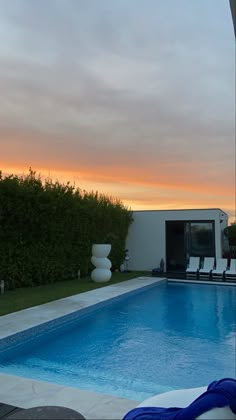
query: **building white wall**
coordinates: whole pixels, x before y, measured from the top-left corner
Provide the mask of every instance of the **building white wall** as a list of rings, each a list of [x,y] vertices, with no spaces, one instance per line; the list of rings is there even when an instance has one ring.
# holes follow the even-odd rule
[[[133,218],[134,220],[129,229],[126,243],[126,247],[130,258],[129,263],[129,270],[146,270],[150,271],[154,268],[159,266],[162,257],[166,263],[166,249],[165,226],[166,221],[215,221],[215,244],[216,258],[222,257],[222,231],[228,224],[228,218],[226,213],[219,209],[197,209],[195,210],[155,210],[133,211]]]
[[[130,258],[129,263],[129,269],[134,270],[151,270],[159,265],[161,258],[165,258],[165,217],[164,212],[154,211],[133,211],[133,222],[130,226],[126,243],[126,247]]]
[[[224,228],[228,226],[228,218],[227,214],[220,210],[219,209],[218,214],[216,214],[215,223],[215,242],[216,254],[216,258],[218,258],[222,257],[223,251],[223,247],[224,243],[223,238],[224,232],[223,234]]]

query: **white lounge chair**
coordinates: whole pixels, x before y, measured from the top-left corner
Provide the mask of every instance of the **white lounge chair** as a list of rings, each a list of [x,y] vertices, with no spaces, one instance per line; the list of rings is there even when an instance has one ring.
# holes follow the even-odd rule
[[[142,407],[144,411],[140,417],[151,418],[152,414],[148,414],[148,407],[156,407],[160,409],[173,407],[173,418],[175,416],[174,412],[176,407],[186,409],[190,404],[195,407],[202,404],[202,401],[209,399],[207,393],[210,392],[208,387],[201,387],[197,388],[181,389],[166,392],[158,394],[143,401],[137,405],[137,408]],[[232,411],[233,407],[232,408],[228,405],[222,406],[219,407],[215,397],[215,400],[212,405],[212,408],[194,418],[200,420],[235,420],[235,412]],[[154,413],[155,418],[164,418],[162,415],[158,416]],[[140,416],[136,414],[133,418]],[[221,396],[220,391],[219,393],[219,399]],[[183,417],[179,412],[180,416],[178,417]],[[235,380],[233,378],[232,382]],[[222,389],[222,394],[224,392]],[[228,396],[228,392],[226,395]],[[231,398],[233,399],[233,395]]]
[[[197,278],[199,268],[200,264],[200,257],[190,257],[188,266],[186,270],[186,278],[188,279]]]
[[[209,279],[211,275],[211,273],[214,267],[215,263],[215,258],[213,257],[206,257],[204,258],[203,267],[199,269],[199,275],[200,279],[204,279],[208,278]]]
[[[228,261],[227,258],[220,258],[216,260],[216,265],[215,269],[212,270],[212,279],[215,280],[219,280],[223,281],[224,277],[224,274],[226,270],[228,265]]]
[[[225,274],[225,280],[228,281],[236,281],[236,259],[231,259],[230,262],[230,267],[226,269]]]

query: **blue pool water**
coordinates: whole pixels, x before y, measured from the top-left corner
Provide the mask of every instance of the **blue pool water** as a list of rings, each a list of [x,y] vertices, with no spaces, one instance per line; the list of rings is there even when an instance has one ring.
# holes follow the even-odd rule
[[[22,338],[19,333],[19,342],[11,345],[11,349],[0,352],[0,372],[32,378],[128,398],[138,400],[142,400],[157,393],[175,389],[204,386],[217,379],[224,377],[235,377],[236,325],[236,287],[231,286],[175,283],[164,282],[156,286],[114,302],[109,305],[105,305],[86,315],[80,316],[65,323],[57,325],[45,332],[34,329],[30,339]]]

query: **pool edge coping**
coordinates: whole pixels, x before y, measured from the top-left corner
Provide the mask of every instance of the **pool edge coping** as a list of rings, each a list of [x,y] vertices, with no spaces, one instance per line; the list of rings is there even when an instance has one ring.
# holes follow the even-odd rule
[[[4,315],[0,317],[0,340],[46,323],[61,318],[65,316],[74,314],[80,311],[87,310],[97,305],[102,305],[109,301],[137,291],[143,288],[151,287],[167,280],[166,278],[138,277],[133,279],[96,289],[73,295],[42,304],[31,307]],[[31,315],[33,317],[33,321],[29,320]],[[2,332],[4,327],[8,331]],[[24,326],[22,328],[22,322],[24,322]],[[135,284],[136,281],[140,282]],[[15,324],[21,324],[18,326]]]

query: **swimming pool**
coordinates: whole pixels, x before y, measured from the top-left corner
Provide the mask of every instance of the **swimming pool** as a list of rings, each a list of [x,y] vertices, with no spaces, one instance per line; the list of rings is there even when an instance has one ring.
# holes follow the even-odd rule
[[[235,321],[236,301],[236,288],[232,286],[193,284],[164,282],[156,286],[125,297],[109,304],[100,306],[93,311],[82,311],[57,321],[33,328],[30,332],[19,333],[14,340],[5,339],[1,342],[3,350],[0,354],[0,372],[72,386],[136,400],[142,400],[157,393],[175,389],[204,386],[215,379],[235,376],[235,351],[236,329]]]

